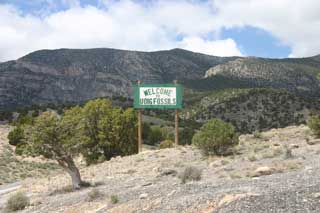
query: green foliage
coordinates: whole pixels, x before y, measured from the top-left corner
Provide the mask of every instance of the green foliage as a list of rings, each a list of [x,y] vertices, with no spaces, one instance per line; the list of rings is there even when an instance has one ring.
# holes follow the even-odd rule
[[[150,134],[152,130],[149,124],[147,123],[142,123],[142,139],[144,144],[153,145],[149,140]]]
[[[13,125],[17,126],[28,125],[32,125],[34,121],[34,117],[31,117],[33,116],[28,114],[22,113],[21,114],[20,113],[18,117],[13,123]]]
[[[163,140],[174,140],[174,129],[173,127],[165,126],[161,128],[162,136]]]
[[[37,155],[42,155],[47,158],[52,159],[56,159],[69,152],[68,146],[70,135],[70,129],[66,126],[63,125],[61,118],[58,114],[52,111],[48,111],[43,113],[35,119],[33,126],[26,126],[25,129],[27,139],[26,140],[32,151],[32,154]]]
[[[30,152],[29,148],[26,143],[25,138],[25,134],[23,126],[17,126],[17,127],[13,129],[13,130],[9,132],[8,136],[9,144],[15,146],[16,146],[15,153],[19,155],[27,154]]]
[[[17,152],[21,154],[28,150],[28,154],[33,156],[42,155],[47,158],[59,160],[60,162],[62,156],[67,156],[70,158],[74,155],[81,153],[88,164],[95,163],[110,159],[111,157],[119,155],[129,155],[137,152],[137,116],[132,108],[125,110],[113,107],[110,101],[102,99],[87,102],[83,107],[77,106],[64,111],[62,116],[53,111],[44,112],[34,119],[30,116],[21,114],[20,118],[17,123],[18,125],[10,134],[10,143],[17,146]]]
[[[235,131],[235,128],[230,124],[222,121],[218,119],[211,120],[200,128],[200,131],[195,134],[191,142],[197,147],[202,150],[205,155],[223,155],[228,154],[229,147],[236,145],[238,142],[238,135]]]
[[[320,136],[320,116],[313,116],[309,118],[307,122],[308,127],[309,127],[315,136],[319,138]]]
[[[111,203],[114,204],[118,203],[119,201],[119,199],[117,195],[111,195],[110,198]]]
[[[0,121],[7,121],[11,122],[12,118],[12,113],[8,111],[0,111]]]
[[[179,175],[179,179],[180,178],[182,183],[184,184],[189,181],[199,181],[201,179],[202,171],[195,167],[188,167],[183,170],[183,172]]]
[[[21,192],[18,192],[9,197],[9,199],[7,201],[6,206],[6,210],[9,211],[15,211],[22,210],[29,205],[30,205],[30,201],[28,197],[27,197],[25,193]]]
[[[153,145],[160,142],[164,139],[161,128],[156,126],[157,127],[152,127],[150,133],[149,133],[147,141],[148,141],[148,144]]]
[[[317,78],[320,82],[320,71],[317,75]]]
[[[171,140],[165,140],[161,142],[159,146],[160,149],[170,148],[174,147],[174,142]]]
[[[129,155],[137,152],[137,118],[136,114],[132,108],[125,110],[113,107],[110,101],[102,99],[98,99],[96,100],[90,101],[82,107],[74,107],[65,111],[63,118],[64,118],[64,123],[72,127],[72,144],[77,143],[79,144],[78,148],[80,153],[82,153],[88,165],[89,164],[96,163],[104,159],[108,160],[115,156],[122,155]]]
[[[92,189],[88,194],[88,201],[90,201],[90,202],[98,199],[102,197],[104,195],[97,189]]]
[[[192,128],[187,127],[183,128],[179,133],[179,145],[190,145],[192,142],[192,137],[194,136],[195,132],[196,131]]]
[[[23,128],[19,126],[19,127],[14,128],[8,135],[9,144],[14,146],[18,146],[17,145],[22,143],[23,141],[24,136],[24,132]]]

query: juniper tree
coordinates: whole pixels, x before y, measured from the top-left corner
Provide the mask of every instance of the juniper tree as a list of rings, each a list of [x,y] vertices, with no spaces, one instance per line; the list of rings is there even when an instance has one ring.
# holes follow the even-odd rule
[[[56,160],[61,167],[66,170],[71,177],[72,181],[72,185],[74,189],[77,189],[84,185],[84,183],[81,179],[80,173],[73,159],[73,155],[76,154],[75,149],[78,145],[75,141],[72,134],[74,130],[72,126],[68,125],[70,123],[64,121],[62,117],[55,112],[51,111],[48,111],[41,114],[35,119],[34,124],[26,127],[25,134],[25,143],[29,148],[29,154],[33,156],[40,155],[46,158]]]

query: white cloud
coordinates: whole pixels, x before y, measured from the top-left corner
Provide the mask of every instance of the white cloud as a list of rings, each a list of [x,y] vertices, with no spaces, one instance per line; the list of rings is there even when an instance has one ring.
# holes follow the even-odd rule
[[[161,1],[153,3],[149,5],[143,5],[129,0],[119,1],[103,1],[107,4],[106,8],[98,8],[91,6],[81,7],[78,0],[64,0],[64,3],[71,7],[64,11],[56,12],[42,18],[31,15],[24,16],[16,9],[12,6],[0,4],[0,61],[15,59],[35,50],[42,49],[69,48],[84,48],[107,47],[136,50],[144,50],[149,51],[174,48],[178,47],[210,54],[221,55],[231,55],[229,54],[241,55],[234,41],[230,40],[219,40],[215,35],[215,23],[212,19],[214,15],[212,9],[208,3],[193,3],[190,1]],[[208,35],[214,38],[210,40],[206,38]],[[225,48],[222,44],[226,44]]]
[[[221,56],[239,56],[243,54],[239,51],[239,50],[236,44],[233,40],[229,38],[224,40],[207,41],[199,38],[197,37],[188,37],[184,39],[183,39],[181,43],[181,47],[185,48],[185,49],[197,52],[199,52],[212,55]]]
[[[315,55],[320,53],[320,1],[316,0],[245,0],[214,0],[214,6],[217,11],[216,18],[217,22],[222,26],[230,28],[234,27],[253,26],[263,29],[269,32],[279,39],[282,43],[291,47],[292,51],[291,56],[302,57]]]
[[[116,48],[148,51],[173,48],[178,47],[204,53],[223,56],[242,55],[236,43],[232,38],[224,39],[219,38],[219,32],[224,28],[251,26],[266,30],[279,39],[282,43],[291,47],[293,53],[289,55],[299,57],[320,54],[320,1],[314,0],[306,0],[302,1],[294,0],[211,0],[207,2],[191,0],[183,0],[145,1],[144,5],[132,0],[99,0],[100,4],[96,7],[91,6],[81,7],[79,0],[59,0],[66,10],[58,12],[53,12],[43,17],[32,15],[22,15],[20,11],[12,6],[0,4],[0,61],[15,59],[37,49],[111,47]],[[53,0],[42,0],[50,3],[57,2]],[[58,8],[56,4],[50,7]]]

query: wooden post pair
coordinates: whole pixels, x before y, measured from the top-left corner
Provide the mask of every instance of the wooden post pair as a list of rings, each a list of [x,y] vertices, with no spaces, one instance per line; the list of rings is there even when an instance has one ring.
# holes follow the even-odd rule
[[[140,109],[138,109],[138,152],[140,153],[142,150],[142,110]],[[179,110],[177,109],[175,109],[175,145],[178,146],[179,142]],[[173,82],[176,84],[178,84],[178,81],[176,80]],[[138,85],[142,84],[141,83],[140,79],[138,82]]]

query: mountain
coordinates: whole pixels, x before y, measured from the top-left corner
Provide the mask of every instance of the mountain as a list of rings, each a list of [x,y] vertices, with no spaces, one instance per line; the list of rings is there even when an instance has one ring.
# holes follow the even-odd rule
[[[186,79],[198,79],[204,76],[206,70],[213,66],[230,61],[237,57],[218,57],[201,54],[179,49],[175,49],[167,51],[149,52],[142,52],[111,49],[89,49],[85,50],[65,49],[57,50],[43,50],[34,52],[15,61],[11,61],[0,64],[0,109],[12,109],[20,107],[43,104],[79,103],[89,99],[99,97],[122,96],[127,97],[132,95],[132,85],[140,80],[146,83],[155,82],[171,82],[176,79],[183,81]]]
[[[87,100],[99,97],[132,97],[132,86],[139,80],[145,83],[171,82],[176,79],[187,88],[196,90],[209,91],[233,88],[263,88],[284,89],[298,95],[310,97],[320,97],[320,56],[296,59],[268,59],[248,57],[221,57],[211,56],[179,49],[175,49],[166,51],[148,52],[131,51],[103,48],[99,49],[72,49],[42,50],[31,53],[17,60],[0,64],[0,110],[12,109],[35,105],[58,104],[67,104],[81,103]]]

